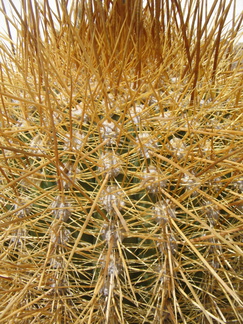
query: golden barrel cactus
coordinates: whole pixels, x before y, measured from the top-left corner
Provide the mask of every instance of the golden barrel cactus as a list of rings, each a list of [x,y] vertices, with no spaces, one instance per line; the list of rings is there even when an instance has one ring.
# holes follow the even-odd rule
[[[233,15],[229,29],[225,23],[234,1],[216,0],[211,8],[206,1],[152,0],[59,1],[52,7],[48,0],[40,1],[24,0],[20,12],[11,0],[11,15],[2,1],[1,11],[4,15],[8,32],[0,44],[1,75],[0,90],[0,224],[1,228],[0,249],[0,323],[113,324],[138,324],[161,323],[186,324],[243,323],[243,250],[243,171],[243,112],[242,51],[238,43],[243,18]]]

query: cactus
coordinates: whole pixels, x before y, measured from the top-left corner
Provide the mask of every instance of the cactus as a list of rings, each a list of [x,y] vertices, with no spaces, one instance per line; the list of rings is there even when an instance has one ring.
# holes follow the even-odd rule
[[[0,45],[1,61],[0,146],[1,248],[0,279],[1,286],[0,323],[102,323],[106,324],[125,323],[186,323],[243,323],[242,214],[243,170],[242,166],[243,132],[242,52],[237,43],[241,30],[242,17],[234,17],[231,29],[225,29],[226,19],[233,2],[223,0],[206,12],[206,2],[190,0],[183,6],[179,0],[149,1],[74,1],[68,5],[64,1],[58,4],[56,10],[51,8],[48,0],[42,2],[22,1],[22,11],[18,12],[12,2],[12,15],[1,5],[10,32]],[[12,36],[13,27],[17,31],[16,41]]]

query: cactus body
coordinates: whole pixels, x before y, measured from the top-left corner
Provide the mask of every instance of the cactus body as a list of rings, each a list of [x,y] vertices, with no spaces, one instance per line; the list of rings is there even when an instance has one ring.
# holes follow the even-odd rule
[[[227,33],[223,29],[229,6],[224,0],[214,15],[209,12],[204,26],[202,18],[205,8],[190,0],[185,7],[194,19],[189,21],[179,1],[148,1],[142,5],[142,1],[82,1],[76,6],[66,7],[63,2],[54,14],[47,0],[42,3],[26,1],[26,9],[20,16],[16,43],[12,47],[1,43],[0,134],[1,250],[0,277],[1,297],[0,308],[0,323],[130,323],[211,323],[243,323],[242,246],[243,229],[242,212],[242,161],[243,139],[242,51],[233,52],[241,19]],[[5,11],[8,24],[14,23]],[[214,27],[209,28],[214,16]]]

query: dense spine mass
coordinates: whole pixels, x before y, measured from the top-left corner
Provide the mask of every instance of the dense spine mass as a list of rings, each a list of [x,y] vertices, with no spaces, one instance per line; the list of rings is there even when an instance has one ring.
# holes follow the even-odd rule
[[[223,28],[232,1],[222,1],[210,11],[196,1],[188,1],[184,7],[179,0],[149,1],[81,1],[67,6],[63,1],[53,13],[47,0],[43,4],[26,0],[21,15],[13,9],[15,21],[2,6],[8,26],[17,29],[17,40],[0,44],[1,65],[0,100],[0,230],[0,323],[105,323],[144,323],[211,323],[243,323],[243,271],[242,267],[243,209],[243,191],[242,162],[243,138],[242,51],[237,41],[243,17],[235,18],[230,31]]]

